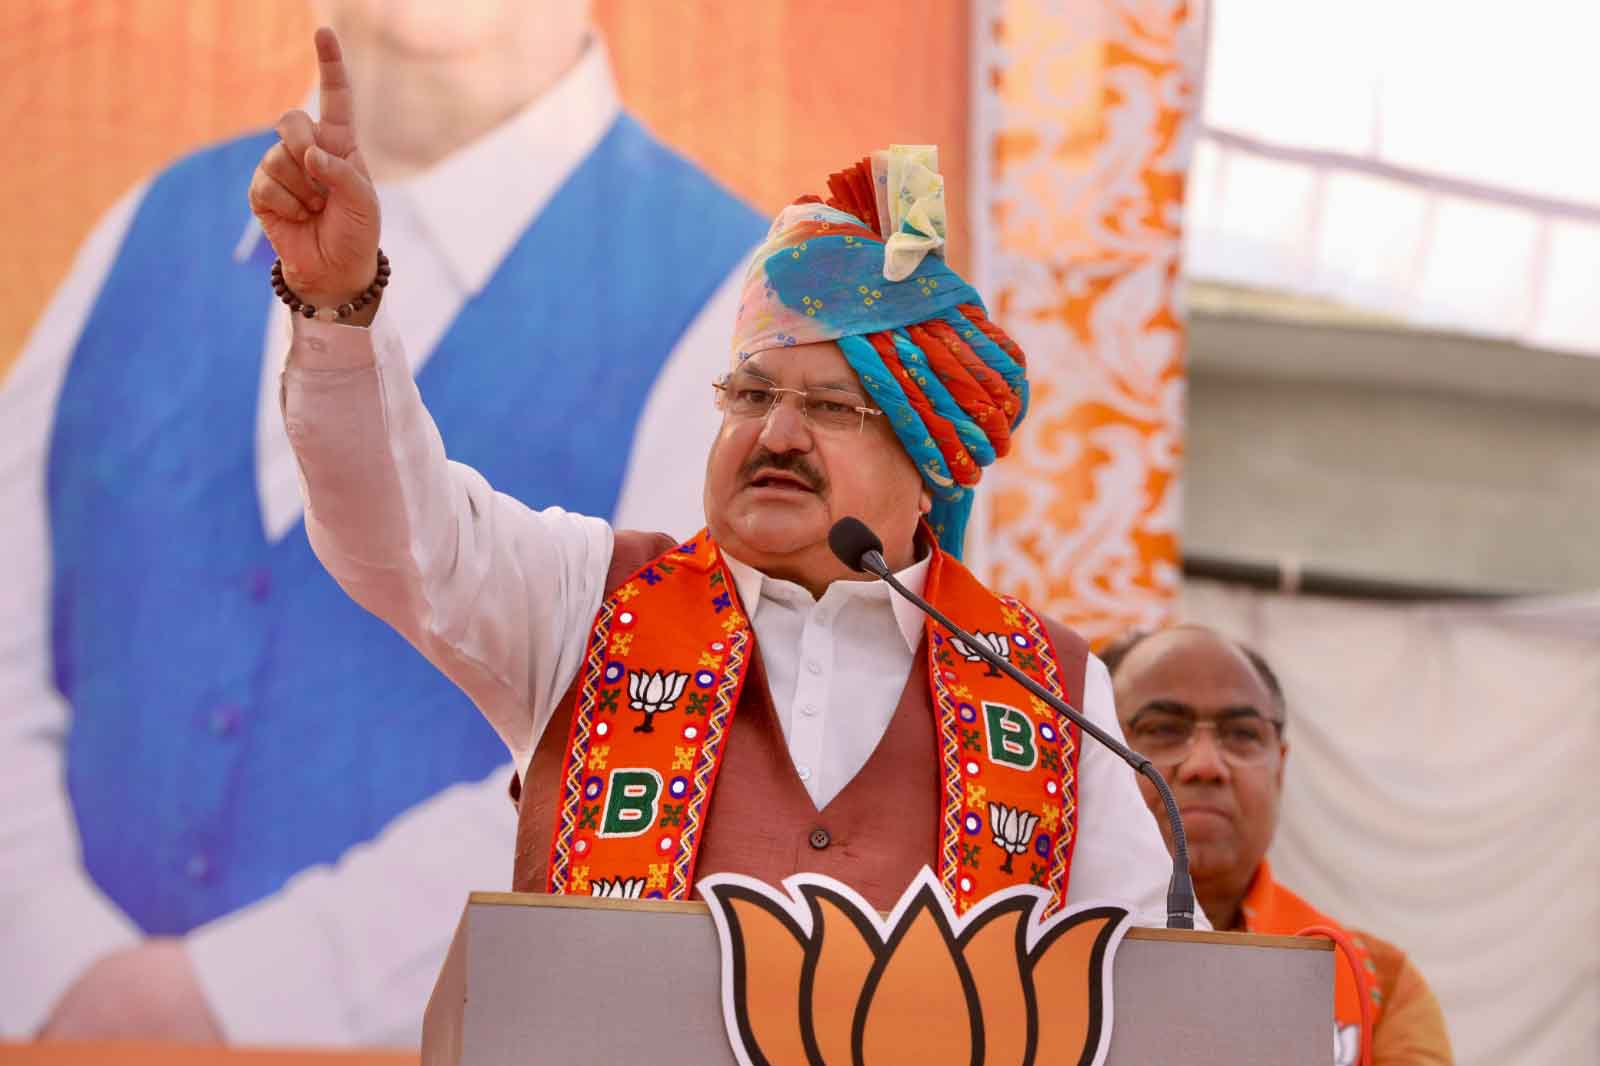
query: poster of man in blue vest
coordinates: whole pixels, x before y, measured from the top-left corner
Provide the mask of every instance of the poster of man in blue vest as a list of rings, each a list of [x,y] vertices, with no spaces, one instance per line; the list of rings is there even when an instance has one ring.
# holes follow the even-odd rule
[[[274,131],[266,114],[260,131],[194,150],[131,189],[98,222],[0,389],[5,450],[3,546],[17,573],[0,602],[3,769],[0,1038],[137,1034],[250,1043],[414,1045],[424,1004],[465,892],[509,885],[514,827],[506,749],[459,689],[333,584],[307,544],[296,468],[277,405],[289,314],[267,284],[274,253],[251,218],[243,190]],[[338,28],[370,109],[358,118],[387,223],[385,252],[398,267],[383,306],[405,338],[417,380],[454,452],[519,500],[610,517],[624,526],[692,533],[711,419],[673,419],[688,404],[710,405],[709,383],[724,363],[745,259],[764,233],[764,217],[644,128],[622,105],[608,56],[586,2],[391,4],[328,0],[315,14]]]

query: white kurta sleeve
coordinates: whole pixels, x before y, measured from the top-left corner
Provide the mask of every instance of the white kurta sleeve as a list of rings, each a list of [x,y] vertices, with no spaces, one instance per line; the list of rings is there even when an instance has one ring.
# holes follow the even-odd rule
[[[1166,896],[1172,864],[1157,822],[1144,801],[1135,773],[1122,759],[1090,737],[1082,737],[1078,778],[1078,834],[1069,875],[1068,903],[1103,901],[1128,908],[1139,925],[1164,926],[1166,922]],[[1090,656],[1086,665],[1083,712],[1092,721],[1120,741],[1124,738],[1116,713],[1109,671],[1097,657]],[[1195,927],[1212,928],[1196,903]]]
[[[65,785],[63,749],[70,726],[70,708],[55,689],[49,645],[50,544],[44,480],[56,401],[80,334],[145,189],[143,184],[126,194],[96,225],[0,389],[0,419],[6,446],[0,453],[0,543],[6,580],[0,581],[0,946],[0,1038],[25,1038],[39,1029],[62,993],[95,959],[138,940],[136,927],[92,882],[82,866],[79,838]]]
[[[379,315],[372,330],[295,318],[294,337],[283,378],[282,403],[287,433],[299,464],[310,543],[331,575],[357,601],[393,626],[468,694],[506,743],[518,767],[525,767],[545,723],[578,670],[590,620],[600,605],[614,539],[607,522],[553,508],[537,512],[495,490],[472,468],[448,461],[438,429],[424,407],[397,336]]]

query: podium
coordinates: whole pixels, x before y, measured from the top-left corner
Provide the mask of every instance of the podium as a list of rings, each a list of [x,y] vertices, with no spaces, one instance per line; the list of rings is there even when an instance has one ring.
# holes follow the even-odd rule
[[[424,1016],[422,1066],[521,1066],[644,1063],[660,1066],[736,1066],[722,1014],[720,947],[708,907],[700,902],[650,903],[514,893],[473,893],[469,898]],[[1109,1066],[1218,1066],[1328,1064],[1333,1052],[1332,992],[1335,957],[1330,943],[1320,939],[1132,928],[1114,956]]]

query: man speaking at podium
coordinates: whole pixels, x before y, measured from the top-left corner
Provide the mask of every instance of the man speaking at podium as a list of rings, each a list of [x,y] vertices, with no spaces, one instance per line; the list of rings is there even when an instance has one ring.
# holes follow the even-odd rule
[[[1129,768],[875,581],[863,580],[828,549],[835,521],[854,515],[879,534],[891,570],[1025,672],[1118,736],[1108,674],[1078,635],[981,585],[958,561],[979,469],[1004,453],[1028,405],[1024,354],[984,313],[979,295],[944,263],[944,192],[933,150],[896,148],[832,176],[828,202],[809,197],[779,213],[747,277],[728,374],[714,384],[721,421],[706,467],[705,530],[684,544],[552,508],[539,512],[493,490],[476,471],[450,461],[380,306],[390,267],[380,250],[379,209],[352,130],[354,101],[333,33],[318,31],[323,118],[292,117],[252,178],[249,201],[282,262],[273,285],[297,315],[281,393],[286,428],[299,460],[310,540],[326,568],[355,599],[390,623],[468,693],[513,752],[520,806],[515,888],[639,898],[689,899],[699,875],[734,870],[774,882],[802,869],[839,876],[879,908],[889,907],[921,866],[932,867],[960,910],[1008,884],[1040,884],[1060,902],[1108,899],[1159,925],[1170,861]],[[648,226],[606,252],[619,262],[656,254]],[[585,369],[598,396],[618,384],[603,362]],[[664,232],[703,224],[696,218],[659,217]]]

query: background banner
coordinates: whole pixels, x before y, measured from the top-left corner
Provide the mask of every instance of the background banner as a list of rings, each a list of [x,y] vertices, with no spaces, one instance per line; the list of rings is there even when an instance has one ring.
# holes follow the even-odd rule
[[[1031,359],[1034,400],[1016,460],[996,466],[990,486],[989,573],[995,583],[1063,619],[1099,645],[1134,626],[1154,626],[1167,617],[1179,582],[1180,464],[1182,455],[1183,335],[1177,299],[1184,183],[1193,137],[1203,26],[1199,5],[1171,0],[1120,0],[1090,5],[1063,5],[1033,0],[984,0],[974,24],[978,69],[974,78],[978,200],[984,221],[977,283]]]
[[[314,103],[313,27],[335,24],[357,80],[357,127],[381,194],[394,282],[385,299],[452,453],[531,506],[560,505],[630,525],[692,533],[713,417],[709,381],[724,365],[743,260],[777,208],[890,142],[937,144],[954,219],[950,255],[1030,355],[1035,409],[1018,454],[991,473],[971,554],[996,582],[1098,639],[1165,615],[1175,587],[1181,348],[1172,291],[1197,40],[1187,4],[934,0],[733,4],[702,0],[241,3],[230,0],[22,0],[0,12],[0,112],[12,134],[0,145],[0,285],[0,698],[0,1039],[30,1037],[98,961],[156,943],[180,943],[224,1036],[239,1043],[410,1045],[464,894],[508,883],[514,827],[505,748],[466,699],[396,635],[349,602],[311,558],[275,396],[289,321],[267,286],[271,252],[248,217],[245,186],[281,112]],[[638,244],[640,218],[661,240]]]

